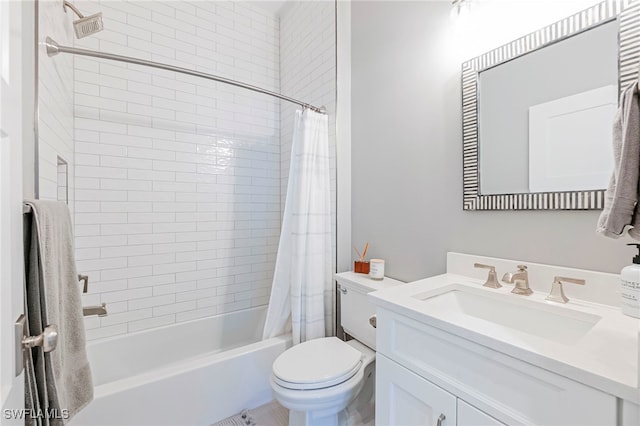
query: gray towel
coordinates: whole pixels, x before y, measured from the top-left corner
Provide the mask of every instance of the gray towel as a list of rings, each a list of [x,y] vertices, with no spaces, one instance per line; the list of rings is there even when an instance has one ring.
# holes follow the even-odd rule
[[[26,259],[26,306],[30,335],[38,335],[47,325],[57,324],[59,336],[56,349],[45,354],[40,347],[34,348],[27,356],[27,374],[36,377],[27,377],[27,385],[32,383],[36,386],[27,386],[25,400],[28,408],[34,409],[36,414],[26,424],[62,425],[93,399],[93,388],[92,377],[85,347],[85,335],[79,284],[75,262],[72,227],[69,211],[65,203],[48,201],[29,201],[32,211],[32,219],[29,227],[31,235],[26,239],[29,247],[25,247]]]
[[[639,188],[640,166],[640,110],[638,90],[638,82],[634,82],[624,90],[620,102],[620,106],[614,119],[613,136],[614,170],[609,186],[605,194],[605,202],[604,209],[599,218],[596,231],[607,237],[616,238],[623,236],[624,230],[627,225],[634,226],[629,231],[629,235],[635,239],[640,239],[640,217],[637,206]]]

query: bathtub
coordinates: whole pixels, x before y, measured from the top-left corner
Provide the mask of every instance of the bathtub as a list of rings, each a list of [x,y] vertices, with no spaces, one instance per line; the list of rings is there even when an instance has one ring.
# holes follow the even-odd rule
[[[119,336],[88,343],[87,349],[94,380],[94,400],[71,420],[70,426],[107,425],[111,426],[208,425],[239,412],[243,409],[259,406],[273,399],[269,381],[272,363],[278,355],[291,346],[291,336],[286,336],[260,341],[267,308],[261,307]]]

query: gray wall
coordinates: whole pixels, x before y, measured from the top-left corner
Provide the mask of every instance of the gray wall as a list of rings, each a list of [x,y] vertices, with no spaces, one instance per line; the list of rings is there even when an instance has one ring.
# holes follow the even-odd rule
[[[633,250],[623,245],[624,241],[610,240],[595,234],[595,225],[599,212],[568,211],[548,212],[463,212],[462,207],[462,169],[460,60],[451,50],[450,2],[352,2],[352,243],[358,246],[370,242],[369,257],[386,258],[386,275],[407,281],[445,272],[446,251],[452,251],[613,272],[630,263]]]

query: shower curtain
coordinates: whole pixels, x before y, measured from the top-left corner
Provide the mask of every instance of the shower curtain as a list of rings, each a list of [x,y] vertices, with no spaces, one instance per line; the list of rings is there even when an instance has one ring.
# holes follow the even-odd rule
[[[284,213],[268,311],[263,335],[265,339],[291,331],[294,344],[332,334],[332,314],[333,306],[330,186],[330,171],[328,137],[328,115],[307,110],[296,112],[292,144],[290,168]]]

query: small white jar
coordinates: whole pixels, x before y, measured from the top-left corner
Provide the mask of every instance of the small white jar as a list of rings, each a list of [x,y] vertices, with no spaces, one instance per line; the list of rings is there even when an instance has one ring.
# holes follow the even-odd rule
[[[385,261],[382,259],[370,259],[370,267],[369,278],[376,280],[384,280],[384,271]]]

